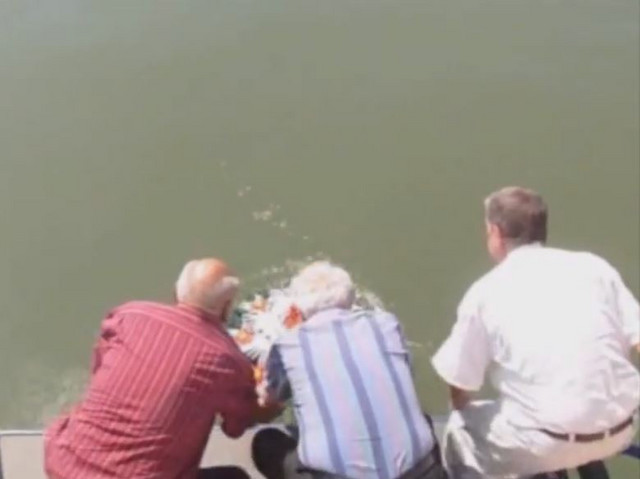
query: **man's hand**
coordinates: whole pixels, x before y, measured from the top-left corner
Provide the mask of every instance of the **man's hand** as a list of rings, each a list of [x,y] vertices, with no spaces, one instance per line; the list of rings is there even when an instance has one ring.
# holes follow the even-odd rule
[[[452,408],[456,410],[461,410],[465,408],[471,401],[472,397],[471,392],[449,385],[450,393],[450,397]]]
[[[244,416],[243,420],[228,416],[223,416],[221,427],[224,433],[229,437],[234,439],[240,437],[248,428],[253,426],[258,423],[270,423],[281,414],[284,409],[285,405],[268,397],[264,397],[259,399],[254,396],[253,405],[249,408],[250,416]]]
[[[285,407],[285,404],[274,399],[268,394],[261,396],[258,401],[256,410],[254,416],[255,422],[260,423],[269,423],[282,414]]]

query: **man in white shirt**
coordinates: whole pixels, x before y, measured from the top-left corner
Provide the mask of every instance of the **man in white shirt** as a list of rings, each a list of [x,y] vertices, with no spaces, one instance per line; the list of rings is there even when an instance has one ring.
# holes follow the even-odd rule
[[[618,272],[604,260],[590,253],[565,251],[544,246],[547,234],[547,207],[538,193],[523,188],[508,187],[494,193],[485,200],[488,251],[498,265],[470,287],[459,305],[456,322],[450,335],[431,360],[435,370],[449,386],[453,410],[443,440],[445,461],[453,478],[515,478],[575,467],[614,455],[627,447],[632,440],[637,423],[635,416],[640,400],[640,377],[630,358],[633,349],[640,351],[640,309],[637,301],[625,285]],[[471,401],[471,393],[482,388],[486,372],[499,395],[496,401]]]

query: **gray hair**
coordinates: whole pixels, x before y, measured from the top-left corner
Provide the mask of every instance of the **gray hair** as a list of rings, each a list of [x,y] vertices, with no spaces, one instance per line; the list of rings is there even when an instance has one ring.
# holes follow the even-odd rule
[[[355,300],[355,286],[348,272],[337,266],[325,261],[312,263],[301,270],[292,280],[289,286],[288,291],[293,301],[307,319],[321,311],[334,308],[351,308]]]

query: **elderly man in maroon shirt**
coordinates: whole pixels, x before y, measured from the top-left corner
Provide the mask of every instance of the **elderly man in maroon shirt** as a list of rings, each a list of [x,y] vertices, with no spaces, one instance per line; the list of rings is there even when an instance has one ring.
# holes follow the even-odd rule
[[[112,310],[104,320],[94,352],[91,380],[83,400],[70,413],[54,422],[45,433],[45,470],[51,479],[104,479],[125,478],[148,479],[185,479],[214,477],[197,469],[216,416],[222,419],[221,428],[228,437],[236,438],[255,422],[268,421],[280,411],[258,407],[251,364],[242,354],[224,328],[239,281],[232,276],[224,263],[215,259],[191,261],[184,267],[176,286],[177,306],[147,302],[129,302]]]

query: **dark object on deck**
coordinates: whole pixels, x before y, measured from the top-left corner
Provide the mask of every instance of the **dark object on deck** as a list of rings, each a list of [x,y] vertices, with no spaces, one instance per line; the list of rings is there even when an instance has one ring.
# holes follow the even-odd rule
[[[600,461],[595,461],[577,468],[580,479],[610,479],[606,468],[604,462]],[[545,473],[536,475],[533,479],[568,479],[568,475],[566,471],[558,471],[551,473]]]
[[[238,467],[232,466],[220,466],[216,467],[212,467],[200,470],[198,474],[197,479],[251,479],[249,475],[242,469]]]
[[[252,458],[257,469],[268,479],[349,479],[344,477],[321,471],[310,470],[301,464],[296,451],[297,443],[295,430],[292,430],[292,435],[287,434],[281,430],[273,428],[268,428],[258,432],[252,441]],[[439,456],[439,449],[435,448],[433,452],[419,462],[408,471],[401,475],[399,479],[448,479]]]
[[[297,440],[280,430],[273,428],[268,428],[258,432],[253,439],[251,455],[257,469],[268,479],[283,479],[287,477],[293,477],[291,474],[296,471],[286,471],[285,463],[288,455],[295,454],[295,450],[297,446]]]
[[[595,461],[588,464],[582,466],[578,468],[579,477],[582,479],[610,479],[606,468],[604,462],[600,461]]]
[[[555,471],[557,472],[544,473],[535,475],[532,479],[568,479],[568,475],[566,471]]]
[[[622,453],[630,457],[633,457],[637,459],[640,459],[640,444],[636,444],[638,445],[632,445],[626,450]]]

